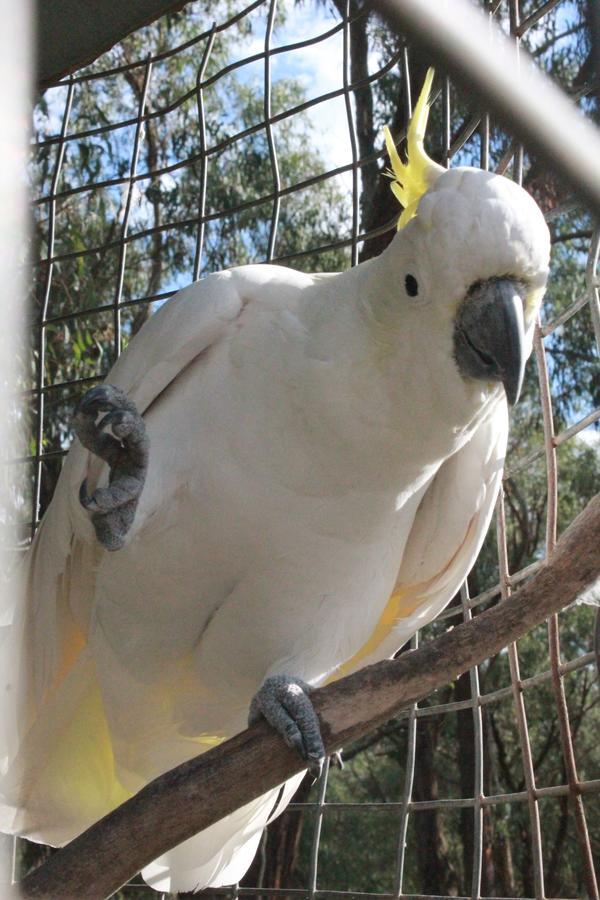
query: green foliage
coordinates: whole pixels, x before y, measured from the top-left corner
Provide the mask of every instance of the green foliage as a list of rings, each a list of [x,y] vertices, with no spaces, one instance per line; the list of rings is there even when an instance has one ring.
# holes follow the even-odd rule
[[[135,118],[143,100],[146,66],[75,84],[67,133],[80,135],[66,143],[55,208],[44,202],[35,207],[34,255],[41,260],[34,298],[36,320],[44,310],[48,323],[42,335],[45,385],[68,385],[47,394],[53,412],[44,419],[43,451],[60,451],[70,444],[69,418],[75,403],[90,382],[73,383],[105,376],[116,355],[165,296],[191,281],[195,272],[203,175],[200,157],[202,142],[196,87],[197,68],[208,43],[203,40],[155,63],[149,81],[136,171],[149,176],[129,182],[136,133]],[[274,178],[265,128],[254,127],[264,118],[262,68],[251,65],[217,77],[264,24],[264,8],[217,36],[208,59],[203,97],[207,159],[204,242],[199,276],[231,266],[266,261],[274,209]],[[318,250],[348,232],[351,216],[348,199],[333,180],[325,180],[285,194],[279,206],[274,255],[303,270],[337,270],[349,264],[346,250]],[[193,5],[132,35],[86,70],[91,73],[122,65],[190,42],[214,17],[222,21],[234,6],[215,2],[207,9]],[[274,125],[274,138],[283,188],[294,187],[327,168],[316,147],[307,114],[296,114]],[[48,90],[35,109],[35,137],[40,140],[59,131],[67,87]],[[50,190],[57,160],[55,144],[39,147],[30,166],[36,193],[44,197]],[[289,109],[305,99],[299,82],[282,78],[273,84],[272,108]],[[60,457],[45,465],[41,500],[42,510],[48,504],[60,465]],[[39,334],[34,332],[29,383],[33,384],[39,359]],[[44,261],[54,214],[54,256],[62,256],[50,266]],[[90,135],[80,134],[117,121],[126,123],[120,128]],[[32,500],[25,484],[21,493],[21,509]],[[246,136],[230,144],[231,136],[241,130]],[[23,427],[24,453],[31,436]],[[113,305],[118,298],[122,304],[117,317]],[[127,244],[118,246],[126,228]]]

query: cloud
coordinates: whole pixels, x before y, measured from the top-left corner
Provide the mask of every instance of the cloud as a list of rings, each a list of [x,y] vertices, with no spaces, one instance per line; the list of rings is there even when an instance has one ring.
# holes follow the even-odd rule
[[[344,84],[343,61],[343,31],[339,28],[333,35],[301,48],[276,54],[271,57],[272,84],[276,84],[278,79],[293,79],[301,85],[308,100],[340,90]],[[352,163],[352,148],[345,96],[341,93],[337,97],[317,103],[304,113],[312,127],[313,138],[327,171]],[[287,7],[284,22],[275,27],[270,45],[274,49],[321,37],[339,24],[339,17],[323,8],[313,8],[309,11],[296,5]],[[250,37],[237,46],[232,58],[241,58],[262,53],[264,49],[264,31],[265,22],[257,26]],[[262,63],[237,69],[237,77],[259,88],[262,81]],[[348,194],[352,193],[352,173],[349,171],[337,177],[340,188]],[[369,71],[376,72],[380,65],[379,54],[371,53],[369,60]],[[354,117],[354,96],[350,95],[351,111]]]
[[[280,78],[293,78],[299,81],[309,99],[337,90],[343,86],[343,33],[339,31],[332,36],[309,46],[273,56],[273,80]],[[335,168],[351,162],[352,156],[346,107],[343,95],[334,99],[316,104],[306,112],[314,130],[315,142],[328,168]],[[309,13],[295,6],[288,13],[284,25],[274,32],[272,47],[278,47],[310,39],[328,32],[339,20],[324,10],[313,10]],[[341,176],[344,189],[351,190],[352,182],[351,173]]]

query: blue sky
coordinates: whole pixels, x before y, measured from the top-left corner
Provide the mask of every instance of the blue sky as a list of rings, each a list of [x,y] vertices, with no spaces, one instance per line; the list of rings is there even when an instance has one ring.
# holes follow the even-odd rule
[[[341,88],[343,81],[343,33],[339,30],[334,36],[310,46],[272,57],[272,75],[274,83],[278,78],[294,78],[303,86],[308,99]],[[347,163],[352,159],[346,108],[343,96],[318,104],[309,110],[308,117],[314,130],[315,143],[328,166],[333,168]],[[301,6],[287,4],[285,25],[274,29],[272,48],[306,40],[325,33],[338,23],[340,19],[319,6]],[[245,53],[258,53],[264,49],[264,34],[256,33],[244,49]],[[351,175],[341,176],[345,188],[351,191]]]

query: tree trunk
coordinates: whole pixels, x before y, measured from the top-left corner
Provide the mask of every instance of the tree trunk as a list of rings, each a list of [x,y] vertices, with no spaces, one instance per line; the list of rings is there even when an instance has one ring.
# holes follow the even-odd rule
[[[368,28],[368,18],[370,10],[359,0],[351,0],[350,11],[351,16],[349,49],[350,59],[350,80],[353,85],[367,81],[369,75],[368,62],[369,47]],[[366,83],[354,89],[355,107],[355,123],[359,160],[365,160],[374,155],[375,145],[375,136],[373,118],[373,95],[371,85]],[[360,215],[363,226],[370,210],[379,175],[377,160],[373,159],[361,167],[361,180]],[[342,18],[346,11],[346,4],[341,0],[334,0],[334,5]]]
[[[159,291],[162,272],[162,253],[163,247],[161,231],[154,231],[152,235],[151,258],[151,266],[146,291],[146,296],[152,296]],[[159,145],[157,131],[156,119],[147,119],[145,125],[146,160],[148,172],[155,172],[159,167]],[[160,188],[160,176],[151,176],[150,181],[151,189],[148,193],[153,212],[153,228],[159,228],[162,223]],[[141,303],[136,308],[131,325],[131,333],[132,337],[139,331],[149,316],[150,308],[148,303]],[[132,71],[126,71],[126,78],[133,91],[138,104],[141,100],[143,87],[143,78],[141,70],[137,75]]]
[[[446,851],[447,844],[439,809],[415,812],[413,819],[417,837],[419,879],[420,891],[425,895],[442,895],[457,891],[456,875],[450,864]],[[439,722],[434,719],[420,721],[417,728],[416,749],[416,757],[418,764],[415,768],[413,795],[415,801],[438,799],[439,793],[435,755],[439,734]]]

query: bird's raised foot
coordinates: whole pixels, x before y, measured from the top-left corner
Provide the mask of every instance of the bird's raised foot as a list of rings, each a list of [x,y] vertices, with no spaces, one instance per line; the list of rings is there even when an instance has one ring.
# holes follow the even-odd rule
[[[77,408],[73,423],[75,432],[84,447],[109,464],[109,486],[98,488],[89,496],[85,479],[80,488],[79,498],[83,507],[90,512],[98,540],[108,550],[116,550],[122,547],[134,519],[137,506],[144,484],[148,465],[149,441],[144,423],[134,404],[121,389],[110,385],[100,385],[87,392]],[[98,416],[103,413],[107,414],[98,421]]]
[[[307,762],[310,773],[317,779],[321,774],[325,759],[325,752],[318,719],[309,696],[312,688],[302,680],[285,675],[275,675],[267,678],[253,699],[250,708],[248,721],[251,726],[263,716],[275,730],[281,734],[286,744],[293,749]]]

